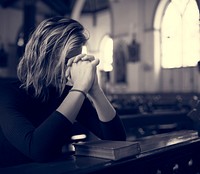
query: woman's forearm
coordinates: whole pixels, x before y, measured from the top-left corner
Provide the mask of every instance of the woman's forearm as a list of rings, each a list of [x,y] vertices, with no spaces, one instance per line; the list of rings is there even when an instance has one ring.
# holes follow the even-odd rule
[[[82,93],[77,91],[72,91],[74,92],[69,92],[69,93],[65,98],[61,104],[57,109],[57,111],[64,115],[70,122],[74,123],[75,120],[82,105],[85,98],[85,97]]]
[[[91,99],[94,106],[96,110],[100,120],[104,122],[107,122],[111,120],[115,117],[116,113],[115,109],[114,108],[109,101],[105,95],[101,88],[97,88],[91,95],[89,92],[89,98]]]

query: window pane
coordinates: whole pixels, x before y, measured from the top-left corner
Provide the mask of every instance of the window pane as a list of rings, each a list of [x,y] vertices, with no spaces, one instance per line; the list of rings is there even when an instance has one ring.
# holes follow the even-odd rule
[[[199,59],[199,46],[200,48],[199,39],[199,11],[195,1],[190,1],[190,2],[187,7],[183,17],[183,66],[196,66]]]
[[[163,68],[170,68],[190,66],[196,66],[197,62],[200,57],[200,45],[199,22],[199,10],[195,0],[172,0],[168,6],[164,15],[161,28],[161,50],[162,54],[161,63]]]
[[[180,34],[181,26],[181,20],[179,15],[178,15],[176,10],[172,4],[169,4],[169,5],[166,10],[165,14],[163,18],[162,27],[162,67],[167,68],[178,67],[182,64],[181,51],[181,44],[180,46],[181,38],[181,32]]]

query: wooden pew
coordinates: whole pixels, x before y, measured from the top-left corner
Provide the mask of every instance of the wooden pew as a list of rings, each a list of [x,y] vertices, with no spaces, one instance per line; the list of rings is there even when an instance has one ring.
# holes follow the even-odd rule
[[[191,119],[186,116],[193,108],[196,104],[199,99],[199,94],[195,93],[131,93],[127,94],[111,94],[107,96],[111,102],[116,109],[123,121],[128,134],[133,137],[137,138],[149,135],[178,130],[192,128],[193,124]]]
[[[41,174],[45,173],[52,174],[94,174],[114,174],[118,173],[137,174],[156,174],[160,173],[165,174],[173,174],[177,173],[184,174],[196,174],[200,172],[200,140],[198,136],[188,139],[191,134],[191,130],[187,130],[181,133],[179,132],[174,132],[147,137],[144,139],[138,139],[137,141],[141,143],[142,150],[141,154],[133,157],[127,158],[117,161],[108,160],[101,158],[95,158],[91,157],[79,156],[70,155],[70,156],[64,155],[62,159],[46,163],[32,163],[15,166],[10,167],[0,168],[0,174],[10,174],[14,173],[27,174]],[[179,137],[183,135],[187,135],[184,140],[183,136],[181,141],[175,141]]]

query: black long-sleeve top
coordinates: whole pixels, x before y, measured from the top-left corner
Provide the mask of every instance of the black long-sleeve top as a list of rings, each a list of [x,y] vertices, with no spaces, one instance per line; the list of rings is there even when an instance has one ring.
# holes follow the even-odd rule
[[[34,98],[25,91],[24,89],[20,88],[20,82],[18,81],[6,82],[0,84],[0,166],[15,165],[17,164],[35,161],[39,162],[48,161],[57,157],[61,154],[62,146],[68,142],[71,137],[73,125],[69,120],[56,110],[72,87],[67,86],[62,96],[58,97],[54,89],[50,89],[49,98],[47,101],[43,102],[38,98]],[[101,122],[98,118],[96,111],[89,100],[85,99],[77,117],[77,122],[78,122],[101,139],[120,140],[125,140],[126,138],[124,128],[117,114],[114,119],[108,122]]]

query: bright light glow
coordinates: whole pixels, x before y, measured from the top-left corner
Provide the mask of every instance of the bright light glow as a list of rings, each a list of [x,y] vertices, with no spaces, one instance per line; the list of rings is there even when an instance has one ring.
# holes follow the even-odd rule
[[[164,15],[161,28],[161,44],[162,58],[161,63],[163,68],[188,67],[186,66],[196,66],[198,61],[200,58],[200,43],[199,20],[199,12],[197,4],[195,0],[172,0],[168,6]]]
[[[24,45],[24,41],[23,38],[19,38],[18,42],[17,43],[18,46],[23,46]]]
[[[86,138],[86,135],[84,134],[80,134],[78,135],[74,135],[70,138],[73,140],[81,140]]]
[[[87,52],[87,47],[84,45],[82,48],[82,54],[87,54],[88,50]]]
[[[188,6],[188,7],[185,12],[185,14],[183,20],[184,20],[183,25],[184,30],[183,37],[183,66],[196,66],[198,61],[199,61],[200,55],[200,40],[199,21],[199,11],[197,7],[196,2],[193,0]]]
[[[99,69],[105,71],[112,71],[113,69],[112,62],[113,64],[113,42],[112,38],[111,38],[107,35],[106,35],[101,42],[100,49],[100,62]]]

